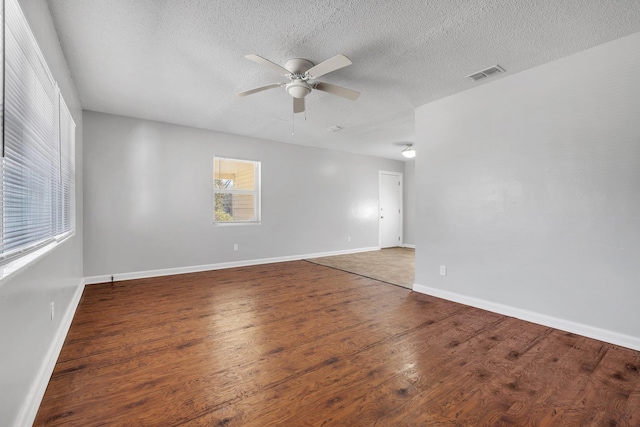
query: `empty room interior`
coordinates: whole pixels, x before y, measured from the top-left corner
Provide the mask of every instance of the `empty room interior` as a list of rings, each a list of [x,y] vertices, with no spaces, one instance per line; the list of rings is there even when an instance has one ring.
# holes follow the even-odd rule
[[[0,426],[373,426],[489,425],[640,426],[640,3],[635,0],[389,1],[237,2],[3,0],[2,166],[0,298]]]

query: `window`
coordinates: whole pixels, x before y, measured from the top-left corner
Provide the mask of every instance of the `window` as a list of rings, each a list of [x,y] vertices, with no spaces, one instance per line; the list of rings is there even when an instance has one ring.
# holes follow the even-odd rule
[[[260,162],[214,157],[214,223],[260,223]]]
[[[34,37],[16,0],[5,0],[3,23],[4,27],[4,68],[1,74],[4,80],[2,146],[0,201],[0,264],[4,265],[73,234],[75,230],[74,205],[75,159],[75,124],[67,107],[36,43]]]

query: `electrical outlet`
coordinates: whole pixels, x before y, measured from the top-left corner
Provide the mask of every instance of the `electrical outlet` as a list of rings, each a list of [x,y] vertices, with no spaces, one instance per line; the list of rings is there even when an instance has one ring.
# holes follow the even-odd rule
[[[440,265],[440,275],[442,276],[446,276],[447,272],[446,270],[446,266],[444,265]]]
[[[239,250],[239,246],[237,243],[233,245],[233,249],[234,251],[238,251]]]
[[[347,239],[348,242],[352,241],[351,240],[351,236],[348,236]]]
[[[54,309],[54,302],[51,302],[50,305],[50,321],[53,321],[54,319],[55,312]]]

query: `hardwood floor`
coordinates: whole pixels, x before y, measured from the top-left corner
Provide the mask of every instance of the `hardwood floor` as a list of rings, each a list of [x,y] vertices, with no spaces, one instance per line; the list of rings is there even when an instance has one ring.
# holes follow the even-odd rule
[[[409,248],[393,247],[370,251],[316,258],[306,259],[310,262],[331,267],[407,288],[412,289],[415,279],[415,249]]]
[[[409,291],[402,288],[305,261],[283,263],[87,286],[38,414],[35,426],[410,426],[473,425],[640,426],[640,353],[635,351]]]

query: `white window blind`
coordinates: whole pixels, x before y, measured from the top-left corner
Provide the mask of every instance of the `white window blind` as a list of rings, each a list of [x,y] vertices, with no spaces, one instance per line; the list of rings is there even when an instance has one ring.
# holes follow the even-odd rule
[[[57,227],[56,234],[60,237],[74,230],[75,218],[75,207],[74,203],[75,195],[75,124],[63,98],[60,96],[60,170],[60,180],[59,205],[56,210],[60,213],[57,223]]]
[[[72,210],[74,172],[73,167],[75,125],[63,100],[16,0],[5,0],[4,33],[4,116],[1,201],[2,205],[2,215],[0,243],[0,262],[10,260],[52,241],[57,237],[73,231]]]

